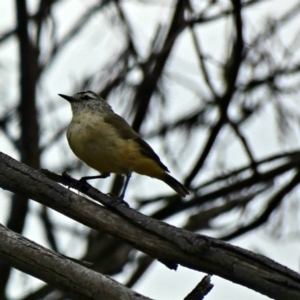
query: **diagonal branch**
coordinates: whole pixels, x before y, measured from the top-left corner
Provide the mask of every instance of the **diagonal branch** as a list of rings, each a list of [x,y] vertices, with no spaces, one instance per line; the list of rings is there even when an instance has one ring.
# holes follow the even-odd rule
[[[164,207],[152,215],[152,217],[160,219],[164,219],[178,212],[181,212],[187,209],[201,205],[202,205],[210,201],[215,200],[221,197],[223,198],[229,195],[237,192],[243,189],[252,187],[256,185],[264,186],[269,189],[269,183],[273,181],[277,177],[280,175],[300,167],[300,157],[296,155],[294,158],[289,161],[281,164],[277,166],[272,169],[265,172],[261,172],[258,177],[256,174],[254,174],[241,180],[235,182],[231,184],[229,184],[225,181],[223,186],[214,189],[210,192],[202,192],[200,188],[195,190],[200,195],[188,201],[179,201],[177,197],[171,196],[172,200]]]
[[[249,158],[251,167],[254,173],[258,176],[259,176],[259,172],[257,168],[257,163],[254,158],[250,149],[250,146],[247,141],[245,137],[242,133],[237,123],[236,123],[228,118],[229,119],[229,123],[233,129],[236,135],[240,140],[248,157]]]
[[[210,91],[214,97],[214,98],[218,98],[218,95],[214,87],[207,67],[205,62],[205,58],[203,54],[202,53],[200,43],[198,38],[197,40],[197,34],[196,36],[194,25],[192,25],[194,24],[190,25],[190,29],[194,46],[202,72],[205,81]]]
[[[283,200],[285,196],[293,190],[300,182],[300,171],[298,170],[293,178],[268,201],[268,204],[264,211],[260,214],[260,216],[250,223],[245,226],[239,228],[235,231],[229,234],[222,237],[221,239],[224,240],[229,240],[235,238],[256,228],[267,221],[270,216]]]
[[[4,154],[0,152],[0,186],[5,189],[22,194],[92,228],[97,230],[104,231],[108,234],[124,240],[128,243],[169,266],[173,267],[177,264],[196,270],[211,274],[215,274],[227,279],[255,290],[272,298],[283,299],[295,299],[300,298],[300,275],[295,272],[284,267],[265,257],[215,239],[183,230],[145,216],[115,200],[99,192],[88,185],[84,185],[88,195],[109,206],[109,209],[92,202],[72,192],[49,179],[38,171],[18,162]]]
[[[203,300],[206,295],[212,290],[213,286],[213,284],[211,284],[211,277],[210,275],[206,275],[201,281],[193,290],[184,300]]]
[[[77,263],[59,254],[45,248],[19,235],[0,225],[0,259],[17,269],[49,283],[57,288],[66,292],[77,299],[82,300],[115,299],[151,300],[141,295],[129,289],[106,276],[84,267]]]

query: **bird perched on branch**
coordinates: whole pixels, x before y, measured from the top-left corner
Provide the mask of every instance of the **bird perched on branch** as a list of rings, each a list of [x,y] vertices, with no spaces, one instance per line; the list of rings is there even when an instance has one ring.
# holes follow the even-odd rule
[[[180,182],[168,174],[169,170],[161,161],[150,145],[143,140],[122,117],[114,113],[110,105],[103,99],[93,92],[89,91],[78,92],[75,96],[58,95],[70,102],[73,114],[73,117],[67,131],[67,138],[70,146],[75,155],[92,168],[98,171],[102,175],[82,177],[81,181],[98,178],[107,178],[112,173],[123,174],[127,177],[120,198],[123,199],[132,173],[133,172],[162,180],[183,197],[190,193]]]

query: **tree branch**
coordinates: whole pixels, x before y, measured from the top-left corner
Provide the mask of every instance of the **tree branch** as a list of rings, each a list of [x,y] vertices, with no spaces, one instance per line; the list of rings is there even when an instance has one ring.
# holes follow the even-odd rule
[[[213,283],[212,285],[210,281],[211,280],[211,276],[207,275],[201,281],[193,290],[184,300],[201,300],[210,292],[213,287]]]
[[[49,179],[38,171],[18,162],[4,154],[0,152],[0,186],[13,192],[22,194],[92,228],[104,231],[108,234],[124,240],[138,249],[172,267],[178,264],[195,270],[218,275],[226,279],[251,288],[272,298],[291,299],[300,298],[300,275],[295,272],[284,267],[265,257],[215,239],[183,230],[145,216],[113,199],[99,192],[88,185],[88,195],[109,206],[109,209],[92,202],[74,193]]]
[[[84,267],[79,264],[74,262],[59,254],[43,247],[11,231],[0,224],[0,259],[15,268],[51,284],[59,289],[64,291],[80,300],[85,300],[89,299],[93,300],[106,299],[128,299],[145,300],[150,299],[134,292],[106,276]]]

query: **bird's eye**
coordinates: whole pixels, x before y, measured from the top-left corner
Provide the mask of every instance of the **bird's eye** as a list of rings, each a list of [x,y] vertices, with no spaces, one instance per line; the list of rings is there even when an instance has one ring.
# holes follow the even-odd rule
[[[86,100],[90,100],[92,98],[90,96],[86,95],[81,99]]]

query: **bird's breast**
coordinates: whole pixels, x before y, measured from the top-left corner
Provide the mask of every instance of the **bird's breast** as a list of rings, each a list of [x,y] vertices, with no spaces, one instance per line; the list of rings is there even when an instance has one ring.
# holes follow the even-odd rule
[[[137,147],[133,140],[128,140],[121,138],[116,129],[109,124],[104,122],[103,118],[99,116],[89,116],[89,118],[84,117],[82,118],[73,119],[67,131],[67,137],[70,147],[77,157],[78,157],[88,165],[101,173],[112,173],[125,174],[131,172],[134,168],[136,156],[140,155]]]

